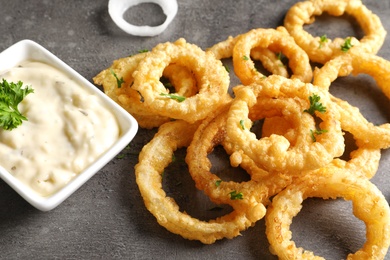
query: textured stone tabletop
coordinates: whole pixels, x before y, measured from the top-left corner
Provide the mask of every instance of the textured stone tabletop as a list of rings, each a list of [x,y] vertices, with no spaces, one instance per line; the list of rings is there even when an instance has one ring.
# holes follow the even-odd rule
[[[208,246],[196,241],[189,241],[169,232],[158,224],[153,216],[146,210],[135,182],[134,169],[140,151],[156,131],[140,129],[129,149],[122,150],[121,156],[114,159],[63,203],[52,211],[42,212],[32,207],[0,179],[0,259],[7,259],[232,259],[276,259],[269,251],[263,219],[233,240],[224,239]],[[153,48],[158,43],[175,40],[181,37],[205,49],[222,40],[254,28],[274,28],[282,24],[285,13],[296,1],[236,0],[178,0],[179,7],[177,15],[166,31],[155,37],[137,37],[128,35],[120,30],[109,17],[107,0],[81,1],[54,0],[28,1],[19,0],[3,1],[0,10],[0,51],[23,39],[31,39],[49,50],[89,80],[102,70],[110,66],[113,60],[136,53],[140,50]],[[341,259],[349,253],[358,250],[365,241],[365,225],[352,215],[351,203],[341,200],[308,199],[304,202],[302,211],[294,220],[292,227],[293,238],[297,244],[328,259]],[[358,106],[366,117],[377,125],[390,121],[390,103],[376,88],[374,80],[345,79],[332,88],[332,92]],[[184,165],[174,170],[175,175],[166,181],[166,188],[185,210],[197,217],[207,219],[218,216],[216,212],[209,212],[198,199],[204,197],[196,191]],[[325,32],[330,37],[351,35],[361,37],[362,33],[358,26],[346,17],[340,18],[323,17],[309,28],[314,32]],[[155,4],[145,4],[131,9],[125,16],[131,21],[153,25],[161,23],[164,19],[160,9]],[[390,202],[390,153],[384,149],[378,172],[372,180]],[[390,31],[390,5],[388,0],[363,0],[364,4],[380,17],[385,29]],[[390,60],[390,39],[388,35],[378,55]],[[237,81],[231,71],[232,85]],[[354,85],[348,88],[344,82]]]

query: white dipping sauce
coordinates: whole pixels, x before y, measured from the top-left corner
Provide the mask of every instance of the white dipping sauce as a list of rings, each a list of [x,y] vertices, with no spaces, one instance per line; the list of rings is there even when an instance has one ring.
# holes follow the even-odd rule
[[[5,79],[9,82],[23,81],[23,86],[29,86],[34,89],[34,93],[29,93],[19,105],[19,109],[23,115],[27,117],[28,121],[23,121],[22,125],[10,131],[0,129],[0,165],[21,181],[42,196],[51,195],[66,185],[69,181],[95,161],[101,154],[110,148],[120,135],[120,129],[116,118],[113,113],[100,102],[98,97],[81,88],[76,82],[55,68],[41,62],[27,62],[15,68],[0,76],[0,80]]]

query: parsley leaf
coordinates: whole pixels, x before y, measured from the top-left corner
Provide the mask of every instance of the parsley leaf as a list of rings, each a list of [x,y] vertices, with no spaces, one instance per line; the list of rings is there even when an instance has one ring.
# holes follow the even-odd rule
[[[310,130],[312,140],[314,141],[312,142],[316,142],[316,135],[318,135],[328,132],[328,130],[324,129],[322,130]]]
[[[4,78],[3,81],[0,85],[0,126],[5,130],[11,130],[21,125],[23,120],[27,121],[27,118],[21,114],[21,113],[18,109],[18,105],[24,98],[27,94],[35,92],[32,88],[26,87],[27,88],[22,88],[23,83],[20,81],[16,83],[10,82],[9,84]]]
[[[121,88],[121,85],[126,82],[124,80],[122,76],[120,79],[119,79],[116,73],[111,69],[110,71],[111,73],[115,78],[117,82],[117,87],[120,88]]]
[[[312,115],[314,115],[315,111],[317,111],[322,112],[320,113],[326,112],[326,107],[322,105],[323,104],[319,102],[320,98],[321,97],[313,93],[313,95],[309,97],[310,105],[309,109],[305,109],[304,112],[306,112]]]
[[[280,67],[284,67],[285,66],[283,62],[283,60],[284,56],[282,52],[278,52],[277,55],[277,59],[279,60],[280,64],[277,65]]]
[[[244,120],[240,120],[239,122],[242,129],[245,130],[245,121]]]
[[[343,45],[340,46],[342,51],[345,52],[346,52],[351,48],[354,46],[351,44],[351,39],[350,37],[346,39]]]
[[[164,96],[169,98],[172,99],[173,99],[179,102],[183,102],[185,99],[185,97],[183,96],[176,95],[174,94],[160,93],[160,96]]]
[[[216,187],[219,187],[222,181],[223,180],[217,180],[215,183]]]
[[[231,201],[232,200],[239,200],[243,199],[243,194],[240,192],[238,192],[234,190],[235,191],[233,191],[229,193]]]
[[[326,34],[325,34],[321,36],[320,35],[319,48],[323,48],[322,47],[324,43],[328,42],[328,39]]]

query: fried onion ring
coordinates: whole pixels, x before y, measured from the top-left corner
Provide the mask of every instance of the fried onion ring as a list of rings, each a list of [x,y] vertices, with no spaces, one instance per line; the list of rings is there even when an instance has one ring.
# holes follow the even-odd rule
[[[379,87],[388,98],[390,98],[390,90],[388,83],[390,80],[390,62],[376,55],[359,52],[356,50],[327,62],[321,69],[316,69],[314,75],[313,84],[325,90],[329,90],[331,83],[340,76],[356,75],[361,74],[367,74],[373,77]],[[332,99],[338,108],[341,117],[340,121],[343,129],[353,134],[359,142],[373,148],[386,149],[390,147],[390,122],[377,126],[371,123],[360,113],[359,109],[355,107],[343,100],[332,96]],[[353,118],[355,119],[352,121],[348,119]]]
[[[338,55],[343,54],[341,47],[347,39],[339,38],[329,39],[325,42],[321,42],[320,36],[315,37],[303,29],[303,26],[314,22],[315,16],[320,16],[324,11],[333,16],[340,16],[345,13],[353,16],[361,27],[365,34],[363,38],[359,40],[354,37],[349,37],[353,46],[359,45],[366,53],[377,53],[384,41],[386,36],[386,32],[378,16],[374,14],[364,6],[360,0],[336,0],[330,1],[314,0],[298,2],[288,10],[284,20],[284,25],[290,35],[294,38],[296,42],[308,55],[311,61],[317,62],[323,64]]]
[[[105,93],[107,95],[121,106],[127,111],[134,116],[140,126],[147,129],[157,127],[171,120],[169,117],[159,115],[153,111],[143,102],[143,98],[140,93],[132,88],[133,80],[132,74],[136,69],[140,61],[146,57],[147,53],[141,53],[116,60],[113,63],[110,67],[102,71],[93,78],[94,83],[102,86]],[[196,81],[191,72],[186,68],[177,64],[171,64],[165,68],[162,75],[168,79],[174,89],[174,93],[180,96],[186,97],[194,95],[197,93]],[[122,86],[118,86],[117,78],[123,80]]]
[[[154,114],[145,106],[139,93],[131,87],[133,80],[132,73],[137,67],[139,63],[148,53],[140,53],[135,55],[115,60],[110,67],[102,71],[93,78],[94,84],[102,86],[105,93],[108,96],[121,106],[136,119],[140,127],[149,129],[160,126],[160,125],[169,121],[169,117],[164,117]],[[112,71],[116,74],[118,78],[123,78],[124,84],[119,88],[115,76],[113,76]]]
[[[292,222],[292,218],[298,214],[302,207],[302,201],[309,197],[319,197],[324,199],[341,197],[352,202],[354,215],[366,223],[366,241],[362,248],[353,254],[349,254],[347,259],[383,259],[387,252],[390,242],[390,212],[389,205],[383,195],[377,187],[366,178],[360,177],[344,168],[340,168],[334,165],[330,165],[321,169],[319,173],[315,171],[306,175],[289,186],[273,198],[272,203],[267,209],[266,219],[266,234],[270,244],[270,251],[281,259],[324,259],[313,255],[313,253],[302,248],[297,248],[292,238],[292,234],[289,229]]]
[[[257,60],[261,62],[264,68],[272,74],[281,75],[279,76],[290,77],[287,68],[283,64],[275,53],[267,48],[262,48],[258,47],[251,49],[250,56],[253,60]],[[223,59],[232,58],[234,46],[240,36],[234,37],[230,36],[225,40],[218,43],[207,49],[207,52],[211,52],[218,59]]]
[[[159,224],[173,233],[181,235],[184,238],[191,240],[198,240],[206,244],[214,243],[217,239],[237,237],[241,231],[246,229],[252,225],[253,221],[247,218],[247,213],[234,209],[231,213],[210,221],[201,221],[188,215],[180,211],[178,206],[172,198],[167,197],[165,192],[162,187],[162,174],[164,170],[172,160],[172,155],[175,150],[179,148],[188,146],[192,139],[193,135],[199,124],[190,124],[179,119],[178,121],[170,122],[160,126],[158,132],[150,142],[144,146],[139,156],[139,162],[135,167],[136,181],[144,201],[146,207],[156,218]],[[264,206],[261,212],[263,218],[265,212]]]
[[[376,173],[378,169],[381,156],[381,152],[380,149],[371,148],[361,143],[357,143],[355,149],[344,155],[348,160],[339,158],[335,158],[331,163],[341,168],[344,168],[348,170],[353,173],[359,174],[369,179],[371,179]],[[262,137],[268,137],[273,134],[277,134],[285,136],[291,143],[293,143],[292,128],[291,124],[283,117],[279,117],[275,116],[277,117],[265,118],[262,128]],[[347,119],[352,124],[354,120],[353,116]],[[357,138],[352,135],[355,140]]]
[[[287,184],[291,182],[292,178],[284,173],[277,173],[269,174],[257,167],[249,161],[242,163],[241,167],[248,172],[251,177],[249,181],[240,182],[228,181],[223,181],[215,174],[211,172],[212,165],[207,155],[218,145],[222,145],[225,147],[224,141],[226,136],[226,122],[229,108],[228,106],[216,115],[211,116],[203,121],[195,133],[192,141],[187,150],[186,161],[191,175],[195,182],[198,189],[202,190],[209,196],[211,200],[217,203],[229,204],[234,208],[246,213],[247,217],[254,223],[265,215],[265,210],[264,206],[269,202],[269,198],[284,188]],[[237,199],[232,199],[230,194],[235,191],[241,194],[243,198]],[[228,148],[227,152],[231,151]]]
[[[245,86],[256,81],[264,78],[264,75],[257,71],[253,62],[250,58],[251,50],[255,48],[261,48],[265,49],[267,48],[276,53],[281,51],[289,60],[289,66],[293,72],[291,78],[295,79],[299,79],[305,82],[310,82],[312,79],[312,69],[307,54],[295,43],[294,39],[281,29],[277,30],[273,29],[269,29],[257,28],[259,29],[254,29],[246,33],[239,36],[234,46],[233,53],[233,58],[234,70],[237,76]]]
[[[259,83],[248,86],[234,87],[235,97],[230,108],[227,123],[227,134],[229,142],[233,143],[262,168],[268,171],[297,171],[315,169],[323,166],[330,162],[336,157],[341,156],[344,150],[344,141],[336,109],[332,108],[333,104],[328,97],[328,93],[322,91],[309,83],[304,83],[299,80],[293,80],[273,75]],[[290,142],[284,136],[274,134],[269,137],[257,139],[256,135],[250,131],[253,121],[272,116],[283,116],[289,119],[295,126],[297,132],[295,145],[291,146]],[[309,98],[313,93],[321,96],[321,101],[327,108],[325,113],[315,113],[315,115],[323,120],[319,126],[324,132],[318,136],[317,140],[313,141],[310,132],[316,129],[314,119],[310,114],[302,112],[308,107]],[[263,102],[276,104],[280,107],[266,111],[266,104],[257,110],[256,105]],[[289,96],[293,96],[289,103],[285,98]],[[268,101],[260,101],[265,99]]]
[[[157,45],[139,64],[133,74],[134,80],[133,88],[142,94],[145,104],[151,108],[156,114],[176,119],[181,119],[191,123],[204,118],[212,111],[216,109],[227,101],[231,99],[228,90],[230,82],[229,76],[221,61],[217,60],[213,55],[208,54],[195,45],[187,43],[184,39],[180,39],[173,43],[169,42]],[[167,90],[160,80],[164,69],[171,64],[177,64],[185,67],[191,71],[196,79],[198,91],[196,95],[186,98],[181,102],[165,96]]]

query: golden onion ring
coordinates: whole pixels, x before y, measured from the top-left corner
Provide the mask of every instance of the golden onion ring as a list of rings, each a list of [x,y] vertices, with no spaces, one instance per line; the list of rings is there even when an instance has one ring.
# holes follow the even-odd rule
[[[179,207],[173,199],[168,197],[162,187],[162,175],[165,169],[172,160],[172,155],[175,150],[179,148],[188,146],[192,139],[193,135],[199,124],[190,124],[181,120],[170,122],[162,125],[152,140],[144,146],[139,156],[139,161],[135,167],[136,181],[144,201],[146,207],[156,218],[159,224],[171,232],[180,235],[184,238],[191,240],[197,240],[209,245],[217,240],[224,238],[233,238],[239,235],[241,231],[246,229],[254,223],[246,216],[246,212],[242,212],[235,210],[228,214],[208,222],[197,219],[183,212],[180,212]],[[265,213],[265,209],[263,209],[263,216]]]
[[[184,39],[180,39],[173,43],[169,42],[157,45],[143,60],[141,60],[137,68],[133,73],[134,83],[132,87],[142,95],[145,104],[150,107],[153,112],[161,116],[165,116],[175,119],[181,119],[191,123],[203,119],[212,111],[222,105],[231,98],[227,91],[229,87],[230,81],[228,73],[220,60],[215,59],[213,55],[208,54],[195,45],[187,43]],[[185,67],[193,73],[197,83],[198,94],[186,98],[179,102],[173,98],[167,97],[167,90],[160,80],[164,69],[171,64],[177,64]]]
[[[132,114],[142,128],[153,128],[170,121],[170,117],[161,116],[155,113],[143,102],[142,97],[138,92],[132,88],[133,80],[132,74],[138,66],[139,62],[145,58],[148,53],[141,53],[116,60],[115,60],[110,67],[102,71],[93,78],[94,83],[102,86],[105,93],[108,96],[120,105],[127,111]],[[171,64],[164,70],[163,75],[164,77],[168,78],[178,95],[181,95],[185,97],[193,95],[197,92],[196,83],[191,72],[185,68],[176,64]],[[118,85],[117,79],[124,79],[119,87]]]
[[[312,79],[312,69],[307,54],[295,43],[294,39],[281,29],[277,30],[273,29],[269,29],[257,28],[250,31],[239,36],[234,46],[233,53],[233,58],[234,70],[237,76],[245,86],[265,77],[263,74],[256,70],[254,62],[250,59],[251,50],[255,48],[261,48],[265,49],[267,48],[274,52],[280,52],[287,56],[292,73],[291,79],[299,79],[305,82],[310,82]]]
[[[281,259],[323,259],[302,248],[297,248],[292,238],[290,227],[293,217],[297,215],[301,209],[303,200],[309,197],[319,197],[324,199],[341,197],[352,202],[354,215],[366,223],[366,241],[362,248],[353,254],[349,254],[347,259],[383,259],[387,252],[390,242],[390,212],[389,205],[383,195],[377,187],[366,178],[360,177],[344,168],[340,168],[334,165],[328,165],[328,166],[308,174],[295,181],[284,190],[274,197],[271,205],[267,208],[266,221],[266,234],[270,244],[270,251]]]
[[[330,162],[336,157],[341,156],[344,150],[344,139],[341,130],[338,112],[332,108],[333,104],[328,97],[328,93],[322,91],[311,84],[278,76],[272,75],[261,82],[247,86],[238,86],[234,90],[236,96],[231,105],[227,122],[227,131],[228,141],[234,144],[255,162],[260,167],[268,171],[297,171],[315,169],[323,166]],[[282,135],[271,135],[270,137],[257,139],[256,135],[250,131],[253,121],[267,117],[282,116],[289,118],[298,129],[297,139],[294,146]],[[303,111],[309,107],[309,98],[313,93],[321,97],[321,102],[326,106],[326,112],[322,113],[316,112],[315,115],[323,120],[319,126],[323,131],[314,142],[310,133],[316,129],[313,116]],[[256,105],[261,99],[266,99],[268,103],[280,104],[277,111],[258,109],[267,115],[261,114],[250,117],[252,107],[256,109]],[[286,97],[292,97],[288,103],[284,98]]]
[[[269,198],[283,189],[287,184],[291,182],[292,178],[284,173],[276,173],[269,174],[260,168],[256,167],[253,163],[246,161],[240,165],[252,178],[248,181],[239,182],[231,181],[225,181],[211,171],[212,164],[207,155],[218,145],[222,145],[225,147],[224,140],[226,136],[226,125],[228,106],[223,110],[204,120],[196,131],[193,139],[187,150],[186,161],[191,175],[196,184],[197,188],[204,191],[211,200],[217,203],[228,204],[241,212],[245,212],[247,217],[254,223],[263,217],[265,213],[264,205],[269,202]],[[239,199],[232,199],[231,192],[238,192],[242,197]],[[228,148],[227,152],[231,151]]]
[[[257,60],[261,62],[264,68],[272,74],[281,75],[279,76],[290,77],[287,69],[281,61],[276,53],[272,51],[267,48],[261,48],[253,48],[250,53],[250,57],[254,60]],[[234,46],[240,36],[234,37],[230,36],[225,40],[218,43],[207,49],[207,52],[211,52],[218,59],[223,59],[232,58]]]
[[[344,155],[347,159],[335,158],[331,163],[338,166],[338,167],[347,169],[352,173],[360,174],[365,177],[369,179],[373,177],[376,173],[378,169],[380,161],[381,155],[380,149],[371,148],[358,142],[355,149]],[[283,117],[274,116],[276,117],[265,118],[262,128],[262,137],[268,137],[273,134],[277,134],[285,136],[292,144],[295,133],[292,133],[294,130],[289,122]],[[351,116],[348,120],[350,120],[352,124],[355,118]],[[356,139],[353,135],[351,136]]]
[[[314,73],[313,84],[323,89],[328,91],[332,82],[341,76],[355,75],[364,73],[370,75],[376,82],[379,87],[388,98],[390,98],[390,88],[387,86],[390,81],[390,62],[378,56],[361,52],[356,50],[343,55],[329,61],[320,69],[316,69]],[[331,98],[340,112],[342,128],[354,135],[357,140],[361,143],[372,148],[386,149],[390,147],[390,122],[377,126],[371,123],[360,113],[359,109],[353,106],[344,100],[331,96]],[[350,118],[354,118],[353,122]]]
[[[297,3],[290,8],[287,13],[284,20],[284,25],[290,35],[294,38],[296,42],[308,55],[311,61],[317,62],[323,64],[338,55],[343,53],[341,47],[345,42],[349,38],[353,46],[360,46],[366,53],[377,53],[384,41],[386,36],[386,32],[378,16],[374,14],[362,4],[361,0],[334,0],[330,1],[316,0],[302,1]],[[315,37],[303,29],[303,26],[314,22],[315,16],[320,16],[324,11],[333,16],[340,16],[345,13],[353,16],[361,27],[365,34],[363,38],[359,40],[354,37],[329,39],[322,43],[320,36]]]

